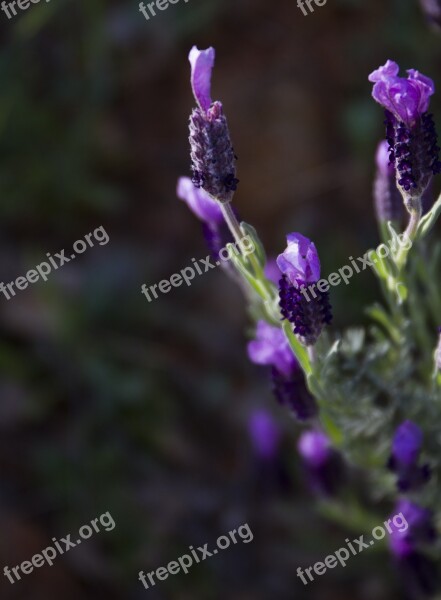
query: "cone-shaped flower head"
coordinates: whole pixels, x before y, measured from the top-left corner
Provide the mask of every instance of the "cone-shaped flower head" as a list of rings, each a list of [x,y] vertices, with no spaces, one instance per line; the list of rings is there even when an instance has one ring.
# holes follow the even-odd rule
[[[191,84],[198,107],[194,109],[190,117],[190,140],[193,180],[194,185],[203,189],[214,199],[222,203],[230,202],[236,189],[238,181],[235,169],[235,156],[230,137],[226,119],[220,102],[211,100],[211,75],[214,64],[215,54],[214,48],[199,50],[195,46],[190,51],[189,58],[191,69]]]
[[[279,283],[279,297],[282,316],[293,324],[293,330],[305,345],[313,345],[317,340],[325,324],[331,323],[332,317],[328,293],[315,289],[311,297],[306,293],[305,286],[312,283],[316,283],[320,277],[320,263],[315,245],[307,238],[298,233],[292,233],[287,236],[287,249],[277,257],[277,263],[283,275]]]
[[[266,365],[272,366],[273,392],[280,404],[288,407],[298,421],[305,421],[315,416],[318,411],[316,402],[305,386],[303,375],[294,356],[283,331],[278,327],[273,326],[264,321],[258,321],[256,331],[256,338],[248,344],[248,355],[253,364]]]
[[[407,420],[400,425],[396,431],[393,439],[391,456],[388,465],[391,470],[396,473],[398,477],[397,486],[400,491],[407,491],[417,489],[427,482],[430,477],[430,469],[428,465],[419,466],[419,460],[423,439],[423,435],[421,430],[416,424],[411,421]]]
[[[386,110],[386,135],[389,146],[390,160],[394,167],[397,182],[408,210],[412,211],[419,205],[421,197],[431,181],[432,176],[441,170],[441,164],[438,158],[439,151],[433,117],[428,112],[430,97],[434,92],[434,84],[432,80],[413,69],[407,71],[408,78],[398,77],[399,67],[395,62],[388,60],[385,65],[370,74],[369,80],[374,83],[372,96]]]
[[[273,417],[268,411],[262,410],[255,410],[250,416],[248,423],[248,428],[250,436],[255,452],[260,458],[267,459],[275,458],[278,452],[280,445],[281,434],[280,429]]]
[[[397,187],[395,176],[395,169],[389,158],[389,145],[387,141],[383,140],[378,144],[376,155],[376,162],[377,170],[374,185],[374,198],[376,215],[379,222],[396,221],[400,222],[404,215],[404,210],[402,197]]]
[[[326,495],[334,495],[344,480],[344,470],[342,460],[340,456],[332,447],[329,439],[322,431],[314,430],[303,432],[298,441],[298,450],[303,460],[304,465],[309,483],[312,489],[317,492]]]

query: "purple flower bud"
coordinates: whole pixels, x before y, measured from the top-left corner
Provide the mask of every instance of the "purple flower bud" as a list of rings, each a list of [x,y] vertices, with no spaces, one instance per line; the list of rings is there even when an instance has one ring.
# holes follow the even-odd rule
[[[430,476],[430,469],[428,465],[419,466],[418,464],[423,438],[421,430],[417,425],[410,421],[404,421],[397,429],[393,439],[391,456],[388,463],[389,468],[398,475],[397,486],[400,491],[407,491],[417,489],[429,480]]]
[[[409,555],[416,550],[422,545],[432,544],[436,538],[436,531],[433,524],[433,519],[431,511],[420,506],[408,500],[403,499],[398,502],[395,508],[394,514],[403,517],[407,526],[400,529],[394,529],[389,538],[389,545],[393,554],[398,557],[403,557]]]
[[[431,79],[412,69],[407,71],[408,75],[407,79],[398,76],[399,67],[395,62],[388,60],[386,64],[369,75],[369,80],[374,83],[372,97],[384,107],[386,112],[386,135],[389,146],[390,160],[394,166],[396,179],[408,210],[413,210],[419,205],[421,197],[430,183],[432,176],[441,171],[441,164],[438,158],[439,152],[436,133],[432,115],[427,113],[430,97],[434,92],[434,84]]]
[[[374,199],[377,218],[379,222],[396,221],[401,221],[404,215],[403,199],[397,187],[395,176],[395,169],[389,158],[388,142],[384,139],[378,146],[376,156],[377,171],[374,186]]]
[[[267,460],[275,458],[279,450],[281,435],[280,429],[271,414],[264,410],[256,410],[250,416],[248,424],[248,428],[251,440],[256,454],[261,458]]]
[[[177,190],[177,195],[181,200],[185,201],[190,210],[201,220],[206,223],[213,223],[218,225],[223,222],[223,217],[222,212],[218,204],[203,190],[195,187],[190,178],[186,177],[181,177],[178,179]]]
[[[257,364],[274,366],[282,375],[289,376],[298,368],[297,362],[291,350],[287,340],[283,332],[279,327],[272,326],[260,319],[257,324],[256,333],[256,339],[248,343],[248,355],[251,361]]]
[[[213,48],[201,51],[193,47],[189,55],[191,67],[191,80],[194,96],[199,106],[192,113],[190,117],[190,142],[193,177],[192,181],[196,187],[202,188],[214,199],[222,203],[230,202],[237,187],[238,180],[236,176],[234,151],[231,142],[226,119],[220,102],[211,103],[211,74],[214,63],[215,52]]]
[[[298,233],[291,233],[287,235],[287,247],[283,253],[278,256],[277,263],[282,273],[286,275],[291,284],[295,284],[300,281],[303,282],[316,282],[320,277],[320,263],[317,251],[315,245],[309,239]]]
[[[339,454],[332,448],[329,440],[323,432],[319,431],[306,431],[300,437],[298,443],[298,450],[303,460],[304,465],[309,483],[312,489],[321,494],[328,495],[334,495],[343,482],[344,476],[343,462]]]

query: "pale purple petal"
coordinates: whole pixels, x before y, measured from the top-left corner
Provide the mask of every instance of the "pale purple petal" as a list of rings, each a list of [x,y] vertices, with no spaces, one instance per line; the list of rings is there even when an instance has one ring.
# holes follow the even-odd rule
[[[264,321],[258,321],[256,331],[256,339],[248,343],[247,349],[249,358],[253,363],[263,365],[272,365],[282,374],[289,376],[297,366],[296,360],[290,348],[287,340],[283,332],[280,328],[270,325]]]
[[[292,233],[287,236],[288,244],[286,250],[278,256],[277,263],[281,271],[287,276],[291,283],[302,282],[317,282],[320,278],[320,263],[317,251],[313,242],[299,233]]]
[[[387,60],[386,64],[380,67],[376,70],[371,73],[368,78],[370,82],[377,82],[382,80],[386,78],[397,76],[399,72],[399,67],[397,63],[391,60]]]
[[[215,50],[211,47],[205,50],[200,50],[194,45],[189,54],[189,59],[191,66],[191,83],[194,96],[200,107],[203,112],[207,112],[212,103],[211,96],[211,73],[214,65],[215,55]]]
[[[202,188],[196,188],[189,177],[182,177],[178,179],[177,190],[177,196],[186,202],[191,211],[201,220],[207,223],[213,223],[220,224],[223,220],[222,212],[217,202],[212,199]]]
[[[264,273],[267,279],[274,283],[277,286],[279,283],[281,276],[281,272],[277,264],[276,259],[272,258],[267,260],[267,262],[264,268]]]
[[[434,94],[435,90],[435,85],[432,79],[426,76],[422,75],[419,71],[412,69],[407,70],[408,75],[408,79],[415,83],[419,87],[421,96],[420,97],[419,109],[420,113],[427,112],[429,105],[430,100],[430,96]]]
[[[410,126],[428,109],[430,97],[434,92],[434,82],[429,78],[412,69],[408,70],[408,78],[403,78],[398,76],[399,68],[395,62],[388,60],[386,64],[370,74],[369,81],[375,83],[372,93],[373,98],[387,110],[393,114],[395,118]]]

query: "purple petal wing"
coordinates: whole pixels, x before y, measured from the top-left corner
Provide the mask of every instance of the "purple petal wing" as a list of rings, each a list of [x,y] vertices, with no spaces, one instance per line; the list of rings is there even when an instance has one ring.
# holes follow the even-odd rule
[[[211,47],[205,50],[200,50],[194,45],[189,54],[189,59],[191,66],[191,83],[194,96],[203,112],[207,112],[212,102],[211,97],[211,73],[214,65],[215,55],[215,50]]]

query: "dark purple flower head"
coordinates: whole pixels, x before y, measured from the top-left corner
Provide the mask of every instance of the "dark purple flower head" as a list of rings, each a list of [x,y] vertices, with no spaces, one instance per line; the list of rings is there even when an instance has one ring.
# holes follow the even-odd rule
[[[272,326],[260,319],[257,324],[256,333],[256,339],[248,343],[248,355],[251,361],[257,364],[274,366],[282,375],[289,376],[298,368],[297,362],[290,348],[287,340],[283,332],[279,327]]]
[[[287,247],[283,253],[278,256],[277,260],[277,264],[282,273],[286,275],[291,284],[295,284],[300,281],[307,283],[317,282],[320,277],[320,263],[317,251],[314,243],[304,236],[299,233],[291,233],[287,235]]]
[[[391,456],[388,463],[389,468],[397,475],[397,485],[399,490],[403,492],[417,489],[428,481],[431,474],[429,466],[426,464],[421,466],[418,464],[422,445],[423,437],[421,430],[417,425],[410,421],[404,421],[397,429],[393,439]]]
[[[408,78],[402,78],[398,76],[399,70],[398,64],[393,61],[388,60],[385,65],[372,72],[369,77],[369,81],[374,83],[372,95],[375,100],[394,116],[396,120],[400,121],[410,128],[428,109],[430,97],[434,92],[434,82],[429,78],[412,69],[407,71]]]
[[[299,439],[298,444],[298,449],[302,458],[307,478],[311,487],[314,491],[327,496],[334,495],[342,484],[344,479],[344,466],[340,455],[332,448],[329,440],[323,432],[315,430],[304,432]]]
[[[260,458],[267,459],[275,458],[278,452],[280,445],[281,433],[279,427],[270,413],[264,410],[256,410],[250,415],[248,423],[248,428],[250,436],[255,452]]]
[[[374,200],[377,219],[381,222],[394,221],[401,221],[404,215],[404,207],[402,197],[397,187],[395,176],[395,169],[393,163],[390,162],[389,153],[389,146],[388,141],[384,140],[379,143],[376,154],[376,159],[377,171],[374,183]]]
[[[218,225],[223,222],[223,215],[218,203],[217,203],[203,190],[194,186],[190,178],[186,177],[181,177],[178,179],[177,190],[177,195],[181,200],[185,201],[190,210],[202,221],[206,223],[212,223]]]
[[[203,189],[215,200],[222,203],[230,202],[237,187],[238,180],[236,176],[234,151],[231,142],[227,122],[220,102],[211,100],[211,74],[214,64],[215,52],[212,47],[202,51],[194,47],[190,50],[189,59],[191,66],[191,84],[198,107],[194,109],[190,117],[190,144],[193,176],[192,180],[195,186]]]
[[[399,67],[395,62],[388,60],[386,64],[369,75],[369,80],[374,83],[372,95],[375,100],[384,107],[386,115],[386,135],[389,146],[389,158],[394,167],[397,183],[405,201],[406,208],[411,212],[421,208],[421,198],[430,183],[432,176],[441,171],[441,164],[438,157],[439,150],[433,117],[428,112],[430,97],[434,92],[434,82],[414,69],[407,70],[408,78],[398,77]]]
[[[398,529],[394,529],[389,538],[389,543],[392,553],[398,557],[403,557],[412,553],[422,545],[427,545],[433,543],[436,538],[436,531],[433,524],[433,517],[431,511],[420,506],[408,500],[403,499],[398,502],[395,508],[394,516],[399,516],[404,521],[403,526]]]

